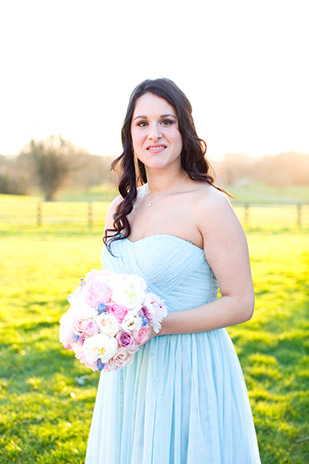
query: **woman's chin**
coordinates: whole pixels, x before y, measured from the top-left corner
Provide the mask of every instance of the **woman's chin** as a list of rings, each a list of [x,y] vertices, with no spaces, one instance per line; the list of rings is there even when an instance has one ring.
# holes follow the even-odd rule
[[[143,161],[144,164],[146,169],[155,171],[160,170],[164,170],[168,169],[172,167],[176,168],[176,166],[180,165],[180,160],[176,164],[176,160],[170,161],[165,160],[161,159],[153,159],[151,160],[147,160]]]

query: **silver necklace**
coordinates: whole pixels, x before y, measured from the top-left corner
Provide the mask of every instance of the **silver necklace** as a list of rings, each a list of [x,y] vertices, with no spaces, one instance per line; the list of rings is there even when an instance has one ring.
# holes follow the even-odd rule
[[[155,202],[160,198],[168,194],[172,191],[178,186],[188,177],[188,173],[185,173],[187,174],[170,189],[163,193],[155,197],[151,200],[148,200],[147,202],[147,206],[150,207],[152,206],[154,202]],[[149,187],[147,186],[148,187],[147,191],[143,194],[143,197],[147,197],[149,194]]]

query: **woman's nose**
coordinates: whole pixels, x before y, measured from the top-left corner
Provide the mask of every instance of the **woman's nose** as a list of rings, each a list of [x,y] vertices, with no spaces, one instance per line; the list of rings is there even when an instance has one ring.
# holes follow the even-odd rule
[[[152,124],[150,127],[148,135],[148,138],[151,140],[157,140],[161,138],[161,134],[160,127],[158,124]]]

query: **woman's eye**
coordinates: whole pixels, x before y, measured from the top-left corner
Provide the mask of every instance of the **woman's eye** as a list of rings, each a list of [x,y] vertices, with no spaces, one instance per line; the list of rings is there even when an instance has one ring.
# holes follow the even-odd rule
[[[175,122],[169,119],[164,119],[166,120],[162,120],[161,123],[162,124],[166,126],[167,126],[171,125]]]
[[[165,119],[159,122],[163,126],[169,126],[175,123],[174,122],[174,121],[170,119]],[[149,122],[147,121],[141,120],[136,123],[137,127],[143,128],[149,126]]]

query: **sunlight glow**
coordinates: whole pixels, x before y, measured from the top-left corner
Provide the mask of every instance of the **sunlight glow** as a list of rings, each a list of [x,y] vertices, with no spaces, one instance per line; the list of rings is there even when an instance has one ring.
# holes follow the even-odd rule
[[[213,157],[229,152],[242,152],[257,156],[293,150],[309,153],[309,92],[308,88],[309,74],[306,57],[309,40],[307,21],[309,6],[307,0],[262,0],[208,1],[158,0],[153,4],[135,0],[114,2],[78,0],[12,0],[0,3],[0,58],[2,66],[0,93],[0,154],[15,154],[33,137],[39,140],[55,132],[92,153],[106,155],[117,154],[121,151],[120,130],[129,96],[135,85],[146,78],[170,77],[182,88],[191,101],[198,134],[207,141],[208,153]]]

